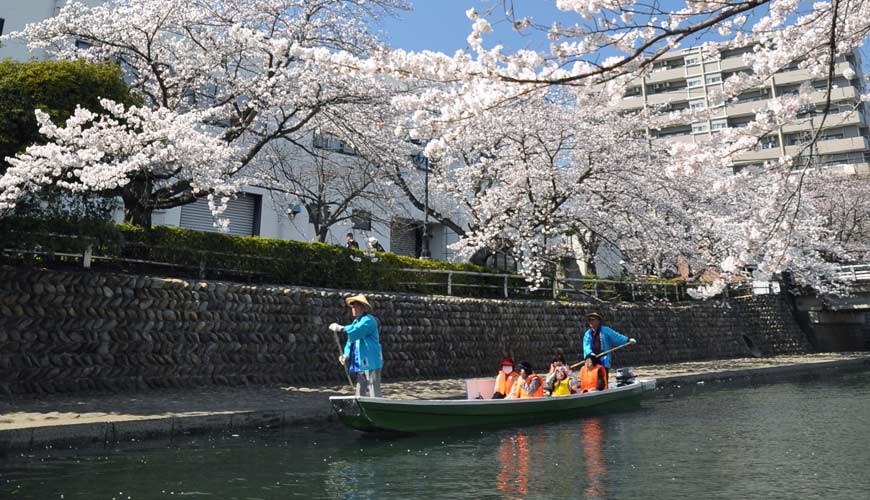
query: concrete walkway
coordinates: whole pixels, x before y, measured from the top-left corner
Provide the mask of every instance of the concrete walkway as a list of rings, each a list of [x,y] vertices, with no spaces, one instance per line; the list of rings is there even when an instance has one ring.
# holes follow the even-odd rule
[[[285,387],[213,387],[197,389],[164,390],[129,394],[99,394],[79,396],[48,396],[37,399],[0,400],[0,452],[21,448],[111,442],[172,437],[192,432],[213,431],[229,431],[242,428],[269,427],[327,421],[332,418],[328,396],[351,393],[348,387]],[[823,370],[870,370],[870,353],[826,353],[761,359],[747,358],[636,367],[638,377],[657,379],[660,388],[705,382],[744,380],[750,382],[790,378]],[[407,398],[413,392],[418,398],[439,398],[464,397],[465,388],[463,379],[446,379],[433,381],[412,381],[384,383],[384,397]]]

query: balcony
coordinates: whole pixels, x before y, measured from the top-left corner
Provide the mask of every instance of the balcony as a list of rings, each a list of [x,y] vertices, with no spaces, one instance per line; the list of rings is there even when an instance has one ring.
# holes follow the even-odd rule
[[[682,80],[686,78],[685,67],[679,67],[671,69],[654,71],[646,77],[646,83],[648,84],[665,82],[670,81]]]
[[[854,87],[850,86],[848,87],[844,87],[831,89],[831,101],[834,102],[842,100],[857,100],[858,96]],[[810,98],[813,103],[824,103],[826,99],[827,90],[821,90],[810,93]]]
[[[740,164],[741,163],[756,163],[766,161],[771,161],[776,160],[781,157],[781,151],[779,145],[771,148],[743,152],[739,153],[734,156],[734,163]]]
[[[644,101],[642,95],[635,95],[637,96],[626,97],[622,98],[618,105],[618,109],[623,110],[632,110],[639,109],[644,107]]]
[[[658,144],[679,143],[691,143],[695,142],[694,136],[690,132],[685,134],[675,134],[658,137],[653,138],[653,141]]]
[[[688,93],[686,89],[683,89],[675,91],[647,95],[647,101],[650,106],[656,106],[674,102],[682,102],[688,100]]]
[[[816,130],[823,126],[827,129],[829,128],[845,126],[862,126],[866,124],[862,114],[856,110],[851,112],[831,114],[826,117],[823,124],[821,115],[808,118],[783,126],[783,133],[789,133],[811,131]]]
[[[775,74],[773,78],[776,85],[780,85],[798,83],[812,80],[807,70],[803,69],[798,69],[796,70]],[[836,76],[842,76],[846,69],[853,69],[850,63],[844,61],[836,64],[835,71]]]
[[[831,154],[844,153],[854,151],[870,150],[870,141],[865,137],[852,137],[848,138],[829,140],[820,140],[815,145],[815,153],[820,154]],[[805,145],[786,146],[786,153],[792,156],[796,156],[804,149]]]
[[[741,71],[750,70],[750,65],[744,62],[742,55],[738,56],[728,58],[720,60],[720,67],[722,72]]]
[[[754,115],[757,111],[766,107],[769,98],[765,97],[760,97],[754,100],[732,104],[729,103],[726,107],[726,111],[728,116]]]
[[[862,162],[861,163],[847,164],[837,164],[825,165],[824,168],[833,172],[843,174],[853,174],[866,175],[870,174],[870,164]]]

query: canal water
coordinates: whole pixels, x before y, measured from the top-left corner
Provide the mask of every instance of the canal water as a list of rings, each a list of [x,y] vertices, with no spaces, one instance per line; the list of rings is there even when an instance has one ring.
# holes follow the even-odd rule
[[[290,499],[402,499],[425,498],[474,499],[601,498],[638,499],[857,499],[870,498],[870,371],[836,376],[832,381],[815,380],[750,387],[693,386],[676,390],[660,390],[637,411],[503,430],[387,439],[367,437],[333,426],[195,437],[169,443],[127,443],[106,448],[50,450],[11,455],[0,459],[0,498],[57,499]]]

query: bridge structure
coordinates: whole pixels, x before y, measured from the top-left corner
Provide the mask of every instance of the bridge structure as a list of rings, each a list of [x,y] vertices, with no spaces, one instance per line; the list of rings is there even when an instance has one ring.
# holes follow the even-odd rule
[[[817,350],[822,351],[857,351],[870,350],[870,263],[865,264],[847,265],[839,267],[838,276],[850,282],[848,295],[798,295],[794,297],[795,308],[798,319],[803,325]]]

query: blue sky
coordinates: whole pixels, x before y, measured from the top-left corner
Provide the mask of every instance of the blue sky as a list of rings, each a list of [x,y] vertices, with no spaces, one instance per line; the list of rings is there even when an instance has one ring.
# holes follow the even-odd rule
[[[388,19],[384,21],[382,29],[387,33],[387,40],[391,47],[417,51],[426,49],[444,52],[450,54],[467,46],[466,38],[470,32],[471,22],[465,15],[467,8],[474,7],[481,13],[497,3],[493,1],[477,0],[409,0],[413,5],[414,11],[401,13],[399,19]],[[484,37],[484,44],[489,47],[501,43],[513,50],[524,48],[543,50],[548,48],[547,38],[538,32],[527,36],[518,36],[506,23],[497,21],[504,18],[503,10],[497,10],[487,17],[494,26],[495,32]],[[546,25],[558,11],[554,7],[555,2],[542,0],[527,0],[515,2],[518,17],[530,16]]]

